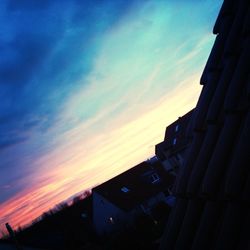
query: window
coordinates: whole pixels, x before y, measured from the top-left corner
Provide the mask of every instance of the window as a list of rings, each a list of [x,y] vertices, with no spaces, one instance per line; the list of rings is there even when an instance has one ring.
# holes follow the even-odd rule
[[[130,191],[127,187],[122,187],[121,190],[122,192],[126,193]]]
[[[151,178],[151,183],[154,183],[159,181],[160,179],[157,173],[155,173],[151,175],[150,180]]]
[[[178,132],[179,128],[179,127],[178,123],[175,127],[175,132]]]
[[[113,217],[109,217],[108,221],[109,221],[110,224],[114,224],[115,223]]]
[[[173,140],[173,145],[176,145],[177,139],[175,137]]]

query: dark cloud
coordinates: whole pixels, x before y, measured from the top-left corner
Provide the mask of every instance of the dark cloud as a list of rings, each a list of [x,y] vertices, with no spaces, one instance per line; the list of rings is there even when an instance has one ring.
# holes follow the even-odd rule
[[[45,144],[42,151],[49,150],[48,143],[43,135],[56,121],[58,112],[67,97],[85,81],[78,81],[84,78],[90,71],[96,55],[101,47],[102,37],[128,10],[134,1],[116,0],[118,1],[86,0],[9,0],[3,13],[0,17],[0,29],[5,31],[0,38],[0,48],[1,52],[0,63],[0,152],[1,156],[0,165],[0,176],[7,176],[3,183],[16,182],[29,171],[36,171],[27,165],[22,154],[29,154],[30,158],[36,158],[41,152],[40,144]],[[40,141],[33,145],[22,148],[35,133],[41,133]],[[6,191],[5,196],[13,194]],[[9,164],[3,163],[9,160]]]
[[[53,1],[49,0],[29,0],[9,0],[8,5],[8,10],[11,11],[17,11],[34,10],[43,10],[48,8],[49,6]]]
[[[0,134],[5,134],[5,139],[0,139],[2,149],[9,147],[14,144],[16,139],[12,139],[14,133],[17,138],[19,133],[22,134],[36,126],[39,128],[39,122],[41,127],[49,127],[45,124],[54,111],[53,106],[49,107],[49,103],[47,100],[49,97],[51,86],[51,81],[44,82],[41,78],[42,71],[47,68],[45,64],[52,51],[60,39],[60,33],[62,28],[58,20],[58,29],[50,33],[51,27],[50,22],[43,22],[45,18],[43,16],[34,18],[31,14],[25,16],[22,12],[17,15],[7,15],[7,18],[13,18],[13,24],[10,23],[9,35],[10,39],[6,41],[0,39],[0,47],[3,51],[3,55],[0,59],[0,96],[1,100],[0,111]]]
[[[1,138],[0,143],[0,152],[5,149],[9,147],[20,143],[25,141],[28,138],[11,138],[3,140]]]
[[[6,46],[6,49],[13,50],[15,51],[16,56],[8,59],[10,60],[7,63],[3,61],[2,64],[0,61],[0,82],[4,84],[12,84],[18,86],[22,86],[26,84],[32,78],[44,61],[50,51],[53,47],[52,41],[46,37],[37,35],[33,36],[29,34],[22,33],[22,34],[17,35],[14,41]]]

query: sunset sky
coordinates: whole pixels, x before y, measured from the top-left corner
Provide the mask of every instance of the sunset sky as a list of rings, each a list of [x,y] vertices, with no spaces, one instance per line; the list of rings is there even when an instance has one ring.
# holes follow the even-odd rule
[[[163,140],[166,126],[187,112],[195,106],[201,89],[199,80],[215,38],[212,34],[212,28],[223,0],[133,0],[1,0],[0,5],[0,178],[0,229],[7,221],[14,226],[24,225],[58,203],[76,194],[101,183],[154,155],[154,145]]]

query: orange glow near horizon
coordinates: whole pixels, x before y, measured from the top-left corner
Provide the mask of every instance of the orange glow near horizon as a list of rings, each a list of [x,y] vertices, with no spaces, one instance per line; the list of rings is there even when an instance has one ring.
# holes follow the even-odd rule
[[[98,134],[89,139],[88,148],[83,148],[84,142],[86,146],[85,138],[81,138],[74,144],[67,144],[67,136],[72,136],[69,132],[64,139],[65,143],[60,146],[54,151],[40,159],[37,164],[41,165],[39,175],[40,181],[31,188],[26,189],[0,205],[0,217],[2,222],[7,221],[15,228],[29,223],[46,211],[52,208],[57,204],[67,199],[73,195],[91,188],[121,173],[148,158],[154,155],[154,146],[163,140],[166,126],[168,125],[186,113],[194,107],[198,98],[201,88],[197,83],[199,79],[199,75],[195,75],[184,81],[155,104],[151,109],[144,112],[141,116],[132,118],[129,122],[125,123],[121,118],[114,121],[110,125],[105,134]],[[54,169],[48,173],[47,169]],[[3,232],[4,227],[0,228]]]

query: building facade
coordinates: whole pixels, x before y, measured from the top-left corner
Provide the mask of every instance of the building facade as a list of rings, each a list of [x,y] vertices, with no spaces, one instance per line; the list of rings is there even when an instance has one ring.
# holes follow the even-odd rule
[[[155,146],[155,153],[157,157],[162,163],[166,171],[170,172],[175,175],[176,175],[179,169],[183,164],[185,156],[191,143],[193,137],[191,128],[192,126],[191,119],[194,113],[193,109],[186,114],[179,118],[174,122],[167,127],[165,133],[164,141],[160,143]]]
[[[171,200],[168,191],[168,187],[172,185],[174,179],[164,171],[159,161],[150,161],[150,160],[141,163],[125,172],[98,186],[92,190],[93,202],[93,225],[98,235],[103,235],[108,234],[129,228],[134,224],[136,217],[142,214],[151,215],[151,209],[160,202],[164,202],[167,204],[171,205]]]

